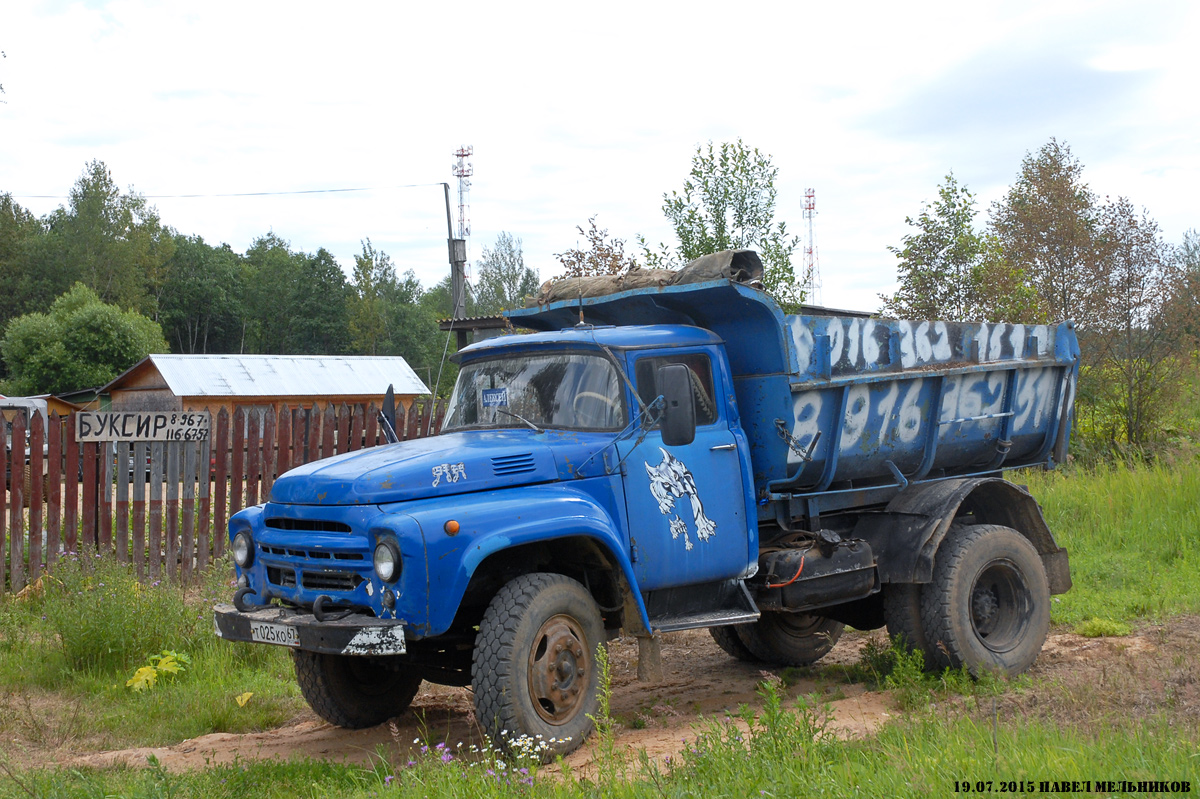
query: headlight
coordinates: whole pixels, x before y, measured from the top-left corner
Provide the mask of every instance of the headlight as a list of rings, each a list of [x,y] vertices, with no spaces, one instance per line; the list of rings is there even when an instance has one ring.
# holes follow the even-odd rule
[[[244,568],[250,565],[253,559],[253,540],[248,532],[242,531],[235,536],[232,543],[232,550],[235,563],[240,567]]]
[[[395,544],[389,541],[379,543],[374,551],[373,563],[375,571],[381,580],[385,582],[391,582],[398,578],[400,570],[400,555]]]

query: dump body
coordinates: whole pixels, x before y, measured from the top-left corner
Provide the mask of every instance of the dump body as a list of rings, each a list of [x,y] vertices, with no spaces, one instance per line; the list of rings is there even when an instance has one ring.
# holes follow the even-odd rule
[[[753,288],[725,280],[707,283],[632,291],[512,312],[513,324],[548,330],[565,326],[580,317],[595,324],[688,324],[712,330],[724,339],[743,427],[748,435],[755,491],[763,519],[778,515],[773,503],[803,496],[811,507],[829,511],[869,504],[908,484],[932,478],[961,477],[1062,460],[1069,435],[1079,352],[1073,324],[1035,325],[888,320],[832,315],[784,315],[769,297]]]

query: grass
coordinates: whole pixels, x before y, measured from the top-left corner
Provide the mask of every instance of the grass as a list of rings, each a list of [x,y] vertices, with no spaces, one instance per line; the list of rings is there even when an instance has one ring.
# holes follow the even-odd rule
[[[1126,779],[1183,780],[1200,772],[1200,722],[1194,712],[1196,673],[1182,650],[1147,677],[1120,669],[1081,677],[1074,686],[1047,680],[1033,696],[1029,679],[973,681],[960,672],[926,673],[916,655],[870,644],[855,666],[821,669],[821,674],[888,690],[904,712],[867,740],[839,741],[828,733],[826,711],[811,696],[785,708],[778,688],[804,675],[792,670],[763,684],[756,708],[744,707],[735,718],[708,719],[673,758],[631,754],[614,738],[612,721],[603,702],[592,750],[596,763],[586,774],[539,769],[534,758],[506,762],[493,752],[431,746],[411,757],[407,741],[379,751],[371,767],[311,761],[243,762],[172,775],[161,768],[102,770],[17,768],[0,752],[0,797],[380,797],[571,797],[604,794],[613,797],[943,795],[956,793],[956,781],[1016,781]],[[242,732],[278,726],[302,709],[286,651],[222,642],[211,635],[210,604],[228,594],[227,567],[209,572],[202,586],[186,593],[163,585],[141,587],[121,565],[83,559],[60,571],[31,599],[0,598],[0,735],[32,741],[46,748],[93,749],[167,744],[215,731]],[[1037,497],[1057,538],[1070,551],[1074,588],[1053,603],[1053,621],[1090,637],[1128,634],[1132,626],[1200,609],[1200,460],[1132,467],[1114,466],[1016,475]],[[188,653],[188,670],[140,694],[125,687],[126,679],[164,648]],[[1119,690],[1102,694],[1096,685],[1120,680]]]
[[[1200,611],[1200,459],[1193,458],[1168,465],[1161,461],[1145,466],[1104,465],[1092,468],[1046,472],[1031,471],[1009,475],[1014,481],[1026,483],[1041,505],[1047,521],[1058,542],[1069,550],[1073,588],[1052,601],[1052,622],[1075,626],[1096,618],[1120,622]]]
[[[303,708],[287,652],[274,648],[224,642],[212,635],[211,606],[229,591],[225,584],[228,565],[213,568],[198,587],[185,592],[172,585],[140,585],[126,564],[78,557],[69,560],[41,583],[41,593],[22,599],[5,595],[0,602],[0,734],[13,733],[47,747],[84,739],[95,748],[162,745],[212,732],[242,732],[278,726]],[[147,691],[135,692],[125,684],[150,657],[165,650],[185,653],[191,660],[185,671]]]

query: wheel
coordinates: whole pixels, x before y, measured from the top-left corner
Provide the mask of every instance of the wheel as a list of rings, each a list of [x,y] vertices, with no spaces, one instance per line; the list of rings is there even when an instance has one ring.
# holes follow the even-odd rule
[[[377,725],[402,713],[411,703],[421,683],[420,678],[389,662],[387,658],[325,654],[293,649],[294,666],[300,688],[309,706],[323,719],[339,727],[358,729]]]
[[[503,751],[510,751],[512,742],[524,736],[549,745],[542,754],[544,760],[576,750],[593,730],[592,718],[598,710],[596,649],[603,639],[603,625],[598,608],[587,590],[577,581],[558,574],[532,573],[511,580],[494,596],[480,623],[472,665],[472,681],[477,720]]]
[[[734,627],[738,636],[749,652],[758,659],[767,663],[796,666],[808,665],[818,660],[830,651],[839,639],[844,627],[843,623],[825,617],[800,613],[778,612],[763,612],[757,622]]]
[[[935,655],[928,644],[921,618],[921,584],[908,584],[892,583],[883,585],[883,603],[886,628],[889,637],[907,650],[922,651],[927,665],[932,665]]]
[[[932,581],[922,589],[922,623],[937,666],[965,667],[976,677],[988,670],[1009,675],[1021,674],[1035,661],[1045,641],[1049,626],[1049,587],[1041,560],[1033,545],[1016,530],[996,525],[974,525],[952,528],[938,549]]]
[[[726,625],[718,627],[709,627],[709,632],[713,639],[721,649],[734,658],[744,662],[758,662],[758,658],[750,651],[742,641],[737,632],[737,626]]]

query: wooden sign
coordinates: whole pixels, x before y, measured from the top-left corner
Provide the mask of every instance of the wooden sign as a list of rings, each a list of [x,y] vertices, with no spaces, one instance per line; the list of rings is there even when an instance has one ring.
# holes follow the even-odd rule
[[[204,441],[209,439],[211,424],[210,414],[206,412],[163,411],[139,412],[102,411],[98,412],[80,412],[76,414],[76,441],[81,442],[134,441]]]

